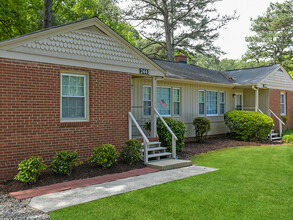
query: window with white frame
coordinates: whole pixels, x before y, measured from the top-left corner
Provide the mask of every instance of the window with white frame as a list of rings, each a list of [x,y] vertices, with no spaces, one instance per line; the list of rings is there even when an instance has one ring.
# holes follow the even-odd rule
[[[160,114],[164,116],[170,116],[171,114],[171,88],[161,87],[157,87],[157,109]]]
[[[66,74],[61,74],[61,118],[64,119],[85,119],[86,117],[86,76],[84,75]]]
[[[205,113],[205,91],[202,90],[198,92],[198,96],[199,108],[199,115],[204,115]]]
[[[207,116],[218,115],[218,92],[214,91],[206,91],[206,114]]]
[[[143,89],[143,112],[145,116],[150,116],[151,114],[152,98],[152,91],[151,86],[144,86]]]
[[[286,115],[286,93],[282,92],[281,95],[280,99],[281,101],[281,115]]]
[[[220,98],[219,96],[219,107],[220,115],[223,115],[225,112],[225,93],[221,91],[219,93]]]
[[[174,88],[173,91],[173,114],[176,115],[180,115],[180,88]]]

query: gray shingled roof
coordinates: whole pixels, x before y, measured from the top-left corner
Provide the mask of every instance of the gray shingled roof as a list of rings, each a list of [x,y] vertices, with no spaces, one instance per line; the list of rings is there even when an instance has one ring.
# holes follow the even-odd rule
[[[276,65],[265,66],[254,68],[242,69],[226,71],[225,72],[226,75],[234,78],[234,83],[243,84],[256,84],[260,82],[269,74],[280,66],[279,64],[274,64]]]
[[[153,61],[163,68],[168,74],[167,78],[168,77],[173,78],[200,81],[215,83],[228,84],[233,84],[233,81],[228,79],[222,72],[217,71],[208,69],[193,65],[190,65],[185,63],[171,62],[172,61],[157,60],[153,59]]]

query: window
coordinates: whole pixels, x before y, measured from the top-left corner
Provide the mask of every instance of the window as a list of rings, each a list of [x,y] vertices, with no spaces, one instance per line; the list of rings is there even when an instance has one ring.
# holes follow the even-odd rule
[[[152,91],[151,86],[144,86],[143,89],[143,111],[145,116],[147,116],[151,115],[152,98]]]
[[[286,115],[286,93],[281,93],[281,115]]]
[[[199,103],[199,115],[204,115],[205,113],[205,91],[199,91],[198,97]]]
[[[220,104],[220,115],[223,115],[225,112],[225,93],[223,92],[219,92],[219,96],[220,96],[219,100]]]
[[[206,115],[218,115],[218,92],[210,91],[206,91]]]
[[[170,116],[171,114],[171,110],[170,106],[171,102],[171,88],[159,87],[157,87],[157,109],[160,114],[164,116]]]
[[[173,107],[174,105],[173,114],[176,115],[180,115],[180,89],[178,88],[174,88],[173,91]]]
[[[86,117],[86,76],[84,75],[62,74],[61,75],[61,118],[64,119],[85,119]]]

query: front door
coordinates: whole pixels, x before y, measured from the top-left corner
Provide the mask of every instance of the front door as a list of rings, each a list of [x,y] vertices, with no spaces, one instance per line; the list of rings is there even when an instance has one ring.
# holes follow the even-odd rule
[[[238,110],[243,110],[242,98],[242,94],[236,94],[235,97],[235,109]]]

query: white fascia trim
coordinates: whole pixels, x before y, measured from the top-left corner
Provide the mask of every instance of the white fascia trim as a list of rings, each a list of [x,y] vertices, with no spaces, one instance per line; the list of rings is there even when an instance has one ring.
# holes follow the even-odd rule
[[[232,88],[236,86],[233,84],[229,84],[215,83],[202,81],[190,80],[185,79],[173,78],[166,77],[164,81],[167,82],[180,82],[190,84],[202,84],[216,86]]]

